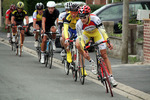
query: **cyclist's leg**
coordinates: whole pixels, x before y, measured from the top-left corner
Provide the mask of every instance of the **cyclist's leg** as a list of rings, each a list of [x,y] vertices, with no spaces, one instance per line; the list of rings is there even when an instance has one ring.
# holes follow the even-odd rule
[[[53,50],[56,50],[55,42],[56,38],[56,34],[52,34],[53,47]],[[51,32],[54,33],[56,32],[56,26],[52,26],[50,29]]]
[[[9,39],[11,34],[10,31],[10,26],[8,26],[7,32],[7,36]],[[8,24],[11,24],[11,22],[12,21],[8,20]]]
[[[39,32],[36,31],[34,35],[35,40],[34,47],[38,47],[38,38]],[[36,25],[36,30],[40,30],[40,26],[38,22]]]
[[[111,83],[114,85],[112,86],[117,86],[118,83],[116,82],[112,76],[112,70],[110,61],[107,55],[106,47],[106,43],[102,43],[104,44],[99,45],[99,50],[100,48],[101,55],[104,60],[105,63],[110,75],[112,78],[111,79]],[[100,42],[105,40],[100,32],[101,31],[97,31],[97,36],[94,37],[94,41],[99,43]],[[98,33],[99,33],[99,34],[98,35]]]
[[[15,35],[17,32],[17,28],[15,26],[13,29],[12,27],[12,32],[13,38],[12,36],[12,41],[15,42]],[[14,25],[17,25],[16,21]]]
[[[38,41],[38,36],[39,32],[36,32],[35,35],[35,41]],[[40,27],[37,23],[36,26],[36,30],[40,30]]]

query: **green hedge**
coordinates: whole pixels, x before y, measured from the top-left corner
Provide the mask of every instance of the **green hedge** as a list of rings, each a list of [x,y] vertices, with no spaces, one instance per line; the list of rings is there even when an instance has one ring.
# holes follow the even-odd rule
[[[6,11],[9,9],[11,4],[15,4],[16,5],[18,1],[21,1],[19,0],[3,0],[2,4],[3,10],[3,16],[5,16]]]

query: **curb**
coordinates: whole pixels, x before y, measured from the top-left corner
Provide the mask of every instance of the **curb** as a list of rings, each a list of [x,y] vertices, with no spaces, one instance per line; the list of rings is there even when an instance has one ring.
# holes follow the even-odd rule
[[[150,94],[143,92],[139,90],[135,89],[131,87],[118,82],[118,86],[115,88],[113,88],[113,91],[132,100],[150,100]],[[97,75],[95,75],[91,72],[87,70],[88,77],[85,78],[89,80],[90,80],[98,84],[104,86],[98,81],[97,80]],[[28,48],[24,46],[23,49],[24,47],[24,51],[32,55],[37,57],[37,55],[36,51]],[[60,66],[58,67],[63,69],[63,63],[62,65],[61,60],[54,58],[53,57],[53,62],[57,64],[53,64],[58,66]],[[8,40],[4,40],[4,39],[0,37],[0,42],[6,45],[10,46]],[[128,66],[130,65],[135,66],[138,64],[119,64],[122,65]],[[114,67],[118,67],[120,65],[114,65]],[[146,65],[150,65],[150,64],[146,64]],[[141,65],[143,65],[142,63]]]

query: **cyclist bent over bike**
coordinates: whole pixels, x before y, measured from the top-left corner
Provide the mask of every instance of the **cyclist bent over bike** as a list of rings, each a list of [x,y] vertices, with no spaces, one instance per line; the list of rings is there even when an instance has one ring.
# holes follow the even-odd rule
[[[10,26],[7,25],[10,24],[11,24],[11,18],[12,14],[11,14],[16,8],[14,4],[11,4],[10,8],[6,11],[5,20],[5,29],[8,29],[7,37],[9,38],[11,34],[10,33]]]
[[[69,42],[68,41],[69,37],[71,37],[74,33],[75,38],[76,36],[77,38],[76,29],[75,25],[79,18],[78,12],[78,8],[79,8],[78,4],[72,4],[70,8],[70,11],[66,16],[64,20],[64,24],[63,22],[64,29],[62,33],[62,38],[61,43],[66,50],[67,52],[67,62],[70,63],[72,62],[71,53],[69,49],[67,47],[69,46]]]
[[[94,42],[97,43],[101,42],[102,41],[107,40],[108,37],[105,31],[106,30],[101,29],[102,23],[98,16],[94,15],[95,14],[90,14],[91,10],[92,9],[88,6],[86,5],[81,7],[80,7],[79,11],[79,15],[80,19],[77,23],[76,25],[76,29],[78,34],[78,37],[76,41],[76,46],[78,49],[80,53],[81,54],[90,62],[94,63],[93,59],[92,61],[91,59],[87,51],[86,53],[84,50],[85,43],[86,45],[89,41],[92,36],[94,38]],[[112,75],[112,72],[111,65],[106,52],[106,43],[104,44],[99,45],[100,51],[103,58],[106,64],[108,70],[110,74],[110,81],[114,87],[117,86],[118,83],[115,81]],[[95,67],[92,71],[93,73],[97,74],[96,65]],[[113,48],[112,44],[108,45],[107,43],[108,48],[109,46],[111,50],[112,48],[113,50]],[[95,65],[97,64],[93,64]]]
[[[60,35],[60,42],[62,47],[61,56],[64,57],[65,55],[65,51],[62,43],[63,41],[62,40],[62,36],[63,24],[65,17],[69,12],[70,8],[72,4],[72,2],[68,2],[64,5],[65,7],[65,12],[60,13],[58,19],[58,31]]]
[[[45,61],[44,57],[45,59],[44,55],[46,48],[47,34],[44,33],[47,32],[51,32],[49,31],[54,32],[56,32],[56,27],[53,25],[55,25],[55,21],[58,17],[59,15],[59,11],[56,9],[55,8],[56,5],[54,1],[49,1],[47,4],[48,9],[46,9],[42,17],[42,32],[40,32],[44,35],[42,40],[41,49],[41,63],[44,64],[45,62]],[[53,46],[54,51],[56,49],[55,44],[56,34],[52,34]]]
[[[27,16],[27,11],[26,11],[22,8],[24,8],[24,3],[20,1],[17,3],[17,9],[12,12],[12,15],[11,20],[12,26],[22,25],[23,26],[24,25],[23,22],[24,17],[26,20],[27,26],[29,22],[28,14]],[[21,29],[21,46],[23,46],[24,38],[24,29]],[[14,28],[13,29],[13,39],[12,39],[14,43],[15,41],[15,35],[17,31],[16,30],[18,29]]]
[[[42,26],[42,17],[45,10],[44,7],[44,5],[40,2],[41,3],[37,3],[35,6],[36,9],[33,14],[33,25],[34,31],[33,31],[35,38],[35,42],[34,46],[37,47],[38,47],[38,35],[39,33],[35,30],[40,30],[40,29]]]

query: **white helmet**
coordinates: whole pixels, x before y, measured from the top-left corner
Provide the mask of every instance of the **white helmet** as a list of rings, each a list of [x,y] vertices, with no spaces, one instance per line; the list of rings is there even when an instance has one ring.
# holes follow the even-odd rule
[[[54,1],[48,1],[47,3],[47,7],[55,7],[56,5]]]
[[[65,5],[65,9],[70,9],[70,8],[72,4],[72,2],[69,2],[65,3],[64,7]]]

